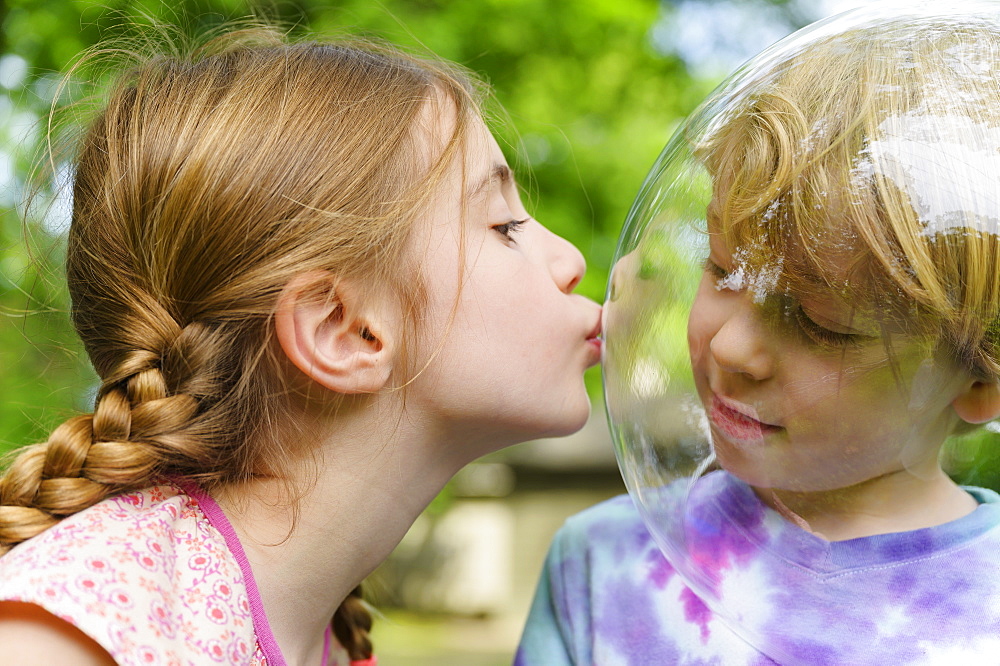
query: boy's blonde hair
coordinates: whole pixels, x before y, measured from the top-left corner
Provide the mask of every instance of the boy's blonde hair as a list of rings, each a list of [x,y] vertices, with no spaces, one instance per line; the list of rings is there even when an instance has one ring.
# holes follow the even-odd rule
[[[1000,262],[1000,49],[1000,24],[990,19],[907,18],[896,24],[889,22],[819,40],[776,62],[734,110],[716,119],[696,151],[712,176],[714,193],[708,217],[730,248],[739,248],[737,261],[763,275],[778,273],[785,292],[796,295],[831,289],[857,307],[878,311],[908,329],[940,337],[966,367],[983,379],[1000,379]]]
[[[101,381],[94,413],[65,421],[46,441],[21,451],[0,481],[0,553],[111,494],[178,476],[209,486],[261,476],[281,476],[289,445],[278,433],[288,428],[289,396],[268,353],[272,315],[280,292],[295,274],[321,269],[395,294],[411,314],[422,299],[420,272],[405,251],[417,217],[455,159],[460,163],[479,106],[468,79],[449,65],[414,58],[380,45],[338,43],[289,43],[273,29],[249,28],[218,37],[183,54],[151,56],[123,75],[83,140],[76,161],[67,268],[74,323]],[[333,619],[338,638],[355,660],[370,656],[369,615],[352,595]],[[427,158],[427,129],[418,121],[426,106],[453,113],[456,123],[440,154]]]

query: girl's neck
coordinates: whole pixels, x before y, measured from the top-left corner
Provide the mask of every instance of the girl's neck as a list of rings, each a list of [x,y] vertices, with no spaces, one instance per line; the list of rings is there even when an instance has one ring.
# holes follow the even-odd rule
[[[958,486],[938,468],[923,476],[904,470],[881,476],[851,487],[820,492],[795,492],[764,488],[753,488],[763,502],[797,525],[829,541],[839,541],[888,533],[902,532],[937,526],[960,518],[972,512],[977,504],[974,498]]]
[[[344,597],[386,558],[427,505],[465,461],[451,458],[446,452],[458,449],[424,436],[421,429],[408,426],[405,420],[388,419],[376,404],[373,408],[355,417],[339,414],[336,431],[328,433],[314,455],[293,469],[290,481],[260,479],[223,489],[216,498],[237,531],[253,571],[274,634],[289,664],[319,664],[324,630]],[[289,488],[294,488],[298,495],[289,497]]]

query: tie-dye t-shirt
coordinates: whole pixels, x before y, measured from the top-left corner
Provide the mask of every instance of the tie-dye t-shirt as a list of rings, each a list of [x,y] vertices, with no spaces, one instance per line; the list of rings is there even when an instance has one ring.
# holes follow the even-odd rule
[[[279,666],[286,663],[270,628],[257,588],[240,542],[220,507],[199,489],[166,484],[109,498],[72,516],[0,557],[0,600],[31,602],[74,625],[102,646],[122,666],[158,665],[169,666],[223,664],[230,666]],[[328,631],[324,665],[336,666],[339,650]],[[348,661],[342,653],[340,664]]]
[[[966,488],[980,504],[971,514],[942,526],[830,543],[795,526],[761,503],[749,487],[725,472],[715,472],[701,481],[695,507],[689,512],[701,530],[697,556],[713,563],[717,582],[715,611],[690,589],[662,555],[628,496],[617,497],[569,519],[552,544],[514,666],[624,666],[677,664],[735,666],[769,664],[880,666],[903,664],[982,666],[1000,664],[1000,496],[989,490]]]

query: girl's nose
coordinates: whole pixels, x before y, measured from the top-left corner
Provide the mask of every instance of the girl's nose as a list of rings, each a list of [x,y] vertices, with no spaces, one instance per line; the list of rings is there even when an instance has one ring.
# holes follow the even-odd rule
[[[744,375],[756,381],[767,379],[774,371],[774,357],[768,343],[773,334],[768,332],[766,326],[752,304],[742,303],[733,309],[712,338],[709,345],[713,358],[719,367],[725,371]]]
[[[586,263],[583,255],[573,244],[545,228],[548,238],[546,258],[548,262],[550,273],[560,290],[567,294],[572,292],[584,276],[586,269]]]

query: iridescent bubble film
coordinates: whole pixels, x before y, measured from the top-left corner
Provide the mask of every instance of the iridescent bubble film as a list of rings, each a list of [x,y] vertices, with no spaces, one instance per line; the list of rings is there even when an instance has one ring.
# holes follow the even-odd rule
[[[605,393],[618,461],[630,493],[669,564],[714,615],[781,664],[827,663],[808,650],[829,619],[857,605],[857,579],[813,572],[800,580],[767,564],[808,553],[816,561],[837,562],[844,544],[867,549],[888,534],[925,535],[966,519],[977,503],[947,475],[951,436],[969,433],[1000,415],[1000,62],[1000,8],[992,2],[878,4],[815,24],[774,45],[727,79],[675,133],[646,179],[622,232],[605,305]],[[925,641],[930,616],[905,603],[904,622],[869,638],[882,641],[890,664],[892,649]],[[875,576],[867,584],[875,604],[887,603],[897,582]]]

